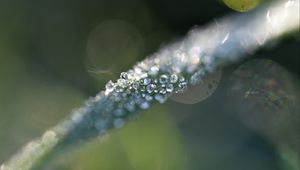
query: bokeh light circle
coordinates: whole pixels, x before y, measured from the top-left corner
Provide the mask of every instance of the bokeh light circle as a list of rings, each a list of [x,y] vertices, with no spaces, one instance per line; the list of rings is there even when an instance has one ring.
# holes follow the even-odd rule
[[[86,66],[89,72],[93,74],[97,78],[103,78],[108,79],[115,78],[119,72],[123,71],[129,68],[134,64],[137,59],[140,55],[143,48],[143,40],[142,36],[136,27],[124,20],[112,19],[114,20],[107,20],[102,22],[94,28],[93,28],[88,37],[87,42],[86,51],[87,55]]]
[[[175,101],[180,103],[187,104],[195,104],[199,102],[204,100],[213,94],[217,88],[221,79],[222,71],[223,70],[219,69],[212,73],[208,73],[204,75],[200,83],[196,85],[189,85],[186,91],[182,93],[173,94],[170,98]]]
[[[271,138],[273,140],[281,143],[287,143],[294,148],[299,148],[298,141],[299,143],[299,107],[297,106],[299,101],[299,89],[297,81],[288,71],[274,61],[266,59],[256,59],[247,62],[235,70],[231,78],[229,94],[230,102],[235,109],[237,115],[247,126],[264,134]]]

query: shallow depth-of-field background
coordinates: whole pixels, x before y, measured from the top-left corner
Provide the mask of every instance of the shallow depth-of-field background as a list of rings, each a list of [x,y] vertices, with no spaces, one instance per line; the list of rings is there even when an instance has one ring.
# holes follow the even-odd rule
[[[72,109],[80,106],[84,100],[102,90],[108,80],[117,78],[120,72],[128,70],[131,66],[156,50],[160,45],[177,39],[184,35],[194,25],[203,25],[229,13],[235,13],[220,1],[214,0],[128,0],[124,1],[118,0],[46,0],[42,1],[34,0],[0,0],[0,164],[7,160],[27,142],[39,136],[47,129],[66,117]],[[283,156],[293,161],[294,154],[279,148],[277,141],[267,135],[258,128],[252,128],[246,125],[247,120],[242,120],[239,112],[243,112],[243,103],[239,103],[238,110],[230,92],[232,74],[242,62],[232,66],[224,68],[220,84],[215,93],[207,99],[197,104],[187,105],[170,100],[165,105],[157,105],[141,115],[138,121],[132,122],[125,127],[76,150],[72,157],[59,165],[56,169],[67,170],[198,170],[281,170]],[[295,80],[299,79],[299,37],[286,38],[279,42],[273,42],[251,57],[272,59],[287,70]],[[293,136],[294,130],[287,131],[287,135]],[[283,80],[282,84],[291,84],[296,83]],[[281,127],[270,130],[276,134]],[[283,115],[291,110],[283,110]],[[286,121],[298,118],[290,117]],[[273,75],[278,76],[276,70]],[[248,119],[245,115],[242,119]]]

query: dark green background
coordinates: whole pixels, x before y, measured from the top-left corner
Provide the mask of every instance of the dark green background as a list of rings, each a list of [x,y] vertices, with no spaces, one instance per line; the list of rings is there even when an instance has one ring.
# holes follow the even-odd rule
[[[108,80],[117,78],[119,73],[128,69],[136,62],[141,60],[156,50],[161,44],[169,42],[182,36],[192,27],[196,25],[203,25],[221,16],[234,12],[219,1],[213,0],[144,0],[38,0],[0,0],[0,163],[6,160],[25,144],[68,115],[71,109],[80,106],[83,101],[103,89],[105,84]],[[238,64],[224,69],[221,83],[216,92],[208,99],[196,105],[186,105],[168,101],[164,106],[157,106],[141,116],[140,120],[112,135],[101,144],[96,142],[80,149],[71,159],[61,165],[57,169],[83,170],[88,169],[108,169],[165,170],[169,169],[216,170],[279,170],[281,165],[280,155],[275,142],[270,140],[262,134],[247,127],[233,114],[235,108],[229,106],[230,99],[227,95],[228,80],[233,70],[237,68]],[[286,38],[279,42],[273,42],[268,47],[258,52],[254,57],[269,58],[276,61],[299,78],[299,37]],[[109,22],[104,33],[106,39],[102,44],[108,46],[95,48],[101,56],[92,61],[88,58],[87,46],[92,31],[100,25]]]

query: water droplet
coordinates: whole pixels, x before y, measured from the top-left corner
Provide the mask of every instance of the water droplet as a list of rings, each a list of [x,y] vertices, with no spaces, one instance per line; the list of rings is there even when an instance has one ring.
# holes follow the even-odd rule
[[[114,111],[114,115],[118,117],[126,115],[125,114],[125,113],[123,109],[119,108]]]
[[[148,101],[152,101],[153,100],[153,96],[149,95],[145,95],[145,99]]]
[[[173,84],[169,84],[167,85],[166,86],[166,91],[170,93],[173,92],[174,88]]]
[[[123,79],[128,79],[128,73],[127,72],[123,72],[120,74],[120,78]]]
[[[107,128],[108,123],[107,125],[108,122],[107,119],[102,119],[104,118],[101,119],[96,121],[94,126],[95,126],[96,129],[100,131],[108,129]]]
[[[134,101],[130,101],[128,102],[124,105],[126,109],[130,112],[134,112],[135,110],[135,102]]]
[[[135,82],[132,83],[132,88],[136,90],[139,88],[139,83],[135,81]]]
[[[146,78],[142,79],[141,83],[142,81],[142,85],[149,85],[151,83],[151,79],[149,78]]]
[[[157,94],[153,97],[160,103],[164,103],[167,99],[167,96],[165,95]]]
[[[164,74],[160,76],[159,81],[161,84],[164,84],[168,82],[168,76]]]
[[[106,84],[105,88],[106,87],[105,91],[105,95],[107,95],[114,90],[114,84],[111,80]]]
[[[127,81],[124,79],[119,79],[118,78],[117,83],[119,86],[119,87],[124,88],[128,87],[127,86]]]
[[[125,121],[121,118],[118,118],[114,120],[113,123],[114,128],[121,128],[125,125]]]
[[[149,75],[153,76],[157,75],[158,71],[159,73],[159,68],[156,66],[152,66],[154,67],[151,67],[148,73]]]
[[[185,78],[182,76],[179,77],[179,82],[185,82]]]
[[[176,93],[183,93],[187,88],[187,82],[180,82],[178,85],[178,87],[175,92]]]
[[[145,92],[146,91],[146,87],[145,86],[141,86],[140,89],[141,92]]]
[[[163,88],[159,90],[159,93],[162,94],[166,94],[167,93],[166,89]]]
[[[150,105],[148,101],[144,101],[140,103],[140,108],[143,109],[147,109],[151,106]]]
[[[81,109],[80,109],[76,111],[75,112],[71,117],[71,120],[75,123],[80,123],[83,119],[83,115],[81,111]]]
[[[176,74],[172,74],[170,77],[170,83],[174,83],[172,84],[177,83],[178,79],[178,76]]]
[[[154,84],[151,84],[147,85],[146,89],[149,94],[150,92],[150,94],[154,92],[155,91],[157,86]]]
[[[105,106],[104,110],[108,112],[112,112],[110,111],[112,110],[114,105],[113,106],[113,102],[112,102],[108,100],[109,101],[104,102],[106,103]]]

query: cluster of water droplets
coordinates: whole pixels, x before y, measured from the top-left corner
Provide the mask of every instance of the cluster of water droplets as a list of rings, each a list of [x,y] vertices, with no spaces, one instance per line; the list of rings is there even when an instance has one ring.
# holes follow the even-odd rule
[[[110,116],[113,128],[120,128],[124,126],[127,119],[135,118],[137,115],[137,111],[147,109],[151,106],[151,104],[156,102],[163,103],[165,102],[170,94],[174,92],[176,93],[184,91],[187,85],[187,82],[184,77],[180,76],[177,74],[160,74],[159,67],[155,66],[151,67],[147,72],[138,66],[133,69],[126,72],[121,73],[120,78],[115,82],[110,81],[106,84],[106,88],[104,92],[105,97],[107,101],[106,110],[108,114],[112,112],[112,116]],[[101,122],[96,122],[96,128],[100,130],[105,129],[104,124],[111,121],[106,121],[106,122],[101,119]]]
[[[93,109],[91,116],[92,120],[90,121],[93,126],[98,132],[103,133],[112,128],[120,128],[124,126],[128,119],[133,119],[137,117],[139,111],[147,109],[154,103],[164,103],[171,94],[182,93],[186,90],[189,84],[198,84],[202,77],[209,71],[213,70],[209,62],[206,62],[209,57],[199,46],[191,46],[191,42],[187,40],[182,43],[177,43],[169,45],[168,48],[164,48],[136,65],[129,71],[121,73],[119,78],[115,81],[110,81],[105,85],[105,90],[101,92],[94,98],[89,101],[86,105]],[[83,111],[85,112],[90,112],[89,107],[83,107],[88,110]],[[82,118],[78,120],[87,119],[82,117],[85,114],[80,114]]]

